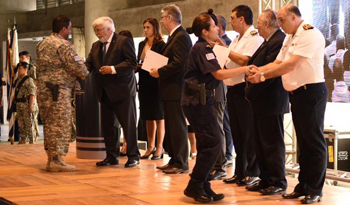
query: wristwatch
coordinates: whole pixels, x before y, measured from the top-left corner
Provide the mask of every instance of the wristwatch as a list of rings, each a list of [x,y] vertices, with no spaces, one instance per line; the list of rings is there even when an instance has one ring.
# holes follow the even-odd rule
[[[266,79],[263,72],[262,72],[260,76],[260,81],[263,82],[266,80]]]

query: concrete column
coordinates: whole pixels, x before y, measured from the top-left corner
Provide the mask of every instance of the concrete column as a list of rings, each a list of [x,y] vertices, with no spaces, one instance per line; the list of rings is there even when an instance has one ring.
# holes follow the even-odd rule
[[[127,0],[106,0],[102,1],[90,0],[85,0],[85,33],[86,57],[90,51],[92,43],[98,40],[93,31],[92,24],[95,19],[102,16],[108,16],[110,11],[112,11],[124,8],[128,6]]]

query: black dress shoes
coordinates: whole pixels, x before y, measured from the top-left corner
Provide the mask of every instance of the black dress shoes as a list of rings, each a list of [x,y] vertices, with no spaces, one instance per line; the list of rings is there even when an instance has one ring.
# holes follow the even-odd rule
[[[284,194],[281,196],[285,199],[294,199],[298,198],[302,196],[305,196],[305,194],[296,192],[293,192],[288,194]]]
[[[126,168],[131,167],[135,167],[140,164],[139,160],[131,160],[129,159],[125,165]]]
[[[247,186],[246,185],[246,189],[249,191],[260,191],[261,189],[265,189],[269,187],[266,183],[264,183],[261,181],[258,182]]]
[[[110,158],[108,157],[106,158],[102,161],[96,163],[96,166],[104,166],[117,165],[119,164],[119,160],[118,160],[114,158]]]
[[[225,173],[227,172],[218,170],[213,170],[210,174],[209,176],[209,180],[220,180],[228,175]]]
[[[147,156],[146,154],[140,157],[140,159],[148,159],[150,156],[151,155],[155,153],[156,152],[156,148],[154,148]]]
[[[235,175],[230,178],[225,179],[222,181],[228,184],[233,184],[237,182],[239,180],[240,180],[237,175]]]
[[[259,192],[263,195],[273,195],[284,194],[286,190],[287,189],[279,188],[281,187],[271,186],[267,187],[269,188],[261,189]]]
[[[167,164],[162,166],[158,166],[155,168],[162,170],[163,170],[167,169],[173,166],[169,164],[169,163]]]
[[[166,174],[179,174],[186,173],[190,170],[187,169],[183,169],[175,167],[170,167],[162,171]]]
[[[193,192],[189,190],[185,189],[184,194],[187,196],[192,198],[196,201],[200,202],[201,203],[209,203],[213,201],[213,197],[210,196],[205,193],[204,190],[199,190],[195,192]]]
[[[239,186],[244,186],[251,185],[258,182],[260,179],[257,177],[245,177],[244,179],[240,180],[239,180],[235,183]]]
[[[204,188],[205,193],[213,198],[213,201],[217,201],[221,200],[225,197],[224,194],[221,193],[217,194],[211,189],[211,186],[209,182],[205,182],[207,183],[204,183],[203,190]]]
[[[322,198],[322,196],[318,195],[309,195],[307,196],[303,199],[301,201],[302,204],[310,204],[314,203],[321,202]]]

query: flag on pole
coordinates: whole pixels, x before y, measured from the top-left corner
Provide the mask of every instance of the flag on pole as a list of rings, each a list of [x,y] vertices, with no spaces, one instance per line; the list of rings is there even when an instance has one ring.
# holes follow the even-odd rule
[[[14,99],[15,93],[15,87],[16,81],[18,76],[16,67],[19,62],[18,46],[17,25],[15,24],[12,30],[10,29],[9,28],[8,37],[8,46],[7,51],[8,57],[6,58],[10,61],[7,62],[8,82],[10,87],[9,90],[8,107],[7,120],[9,120],[9,138],[11,142],[11,144],[14,144],[14,131],[15,117],[15,113],[14,109],[15,105]]]

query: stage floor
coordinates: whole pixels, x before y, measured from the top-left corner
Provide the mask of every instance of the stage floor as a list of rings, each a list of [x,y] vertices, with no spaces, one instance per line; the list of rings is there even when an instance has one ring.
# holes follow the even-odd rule
[[[156,165],[161,165],[168,161],[168,159],[155,161],[149,160],[142,160],[141,165],[135,168],[124,168],[124,164],[127,160],[124,156],[119,159],[121,165],[106,167],[95,167],[96,160],[86,159],[76,159],[75,142],[70,146],[70,152],[66,158],[66,162],[76,165],[77,171],[64,173],[50,173],[45,171],[46,161],[46,155],[43,149],[43,144],[25,145],[14,145],[2,144],[0,147],[0,196],[16,204],[31,205],[109,205],[115,204],[122,205],[140,205],[161,204],[169,205],[190,204],[195,203],[193,199],[184,196],[183,191],[186,186],[189,179],[188,174],[172,175],[167,175],[156,169]],[[300,204],[300,200],[286,200],[279,196],[262,196],[256,192],[247,192],[244,187],[239,187],[225,184],[221,181],[213,181],[212,186],[215,191],[225,194],[226,198],[216,204],[224,204],[271,205],[284,204],[291,205]],[[341,205],[350,204],[349,197],[350,189],[325,185],[323,201],[317,205]],[[294,178],[288,177],[289,186],[287,191],[291,192],[298,180]],[[232,176],[232,167],[228,171],[228,176]],[[190,159],[190,166],[193,167],[194,161]]]

